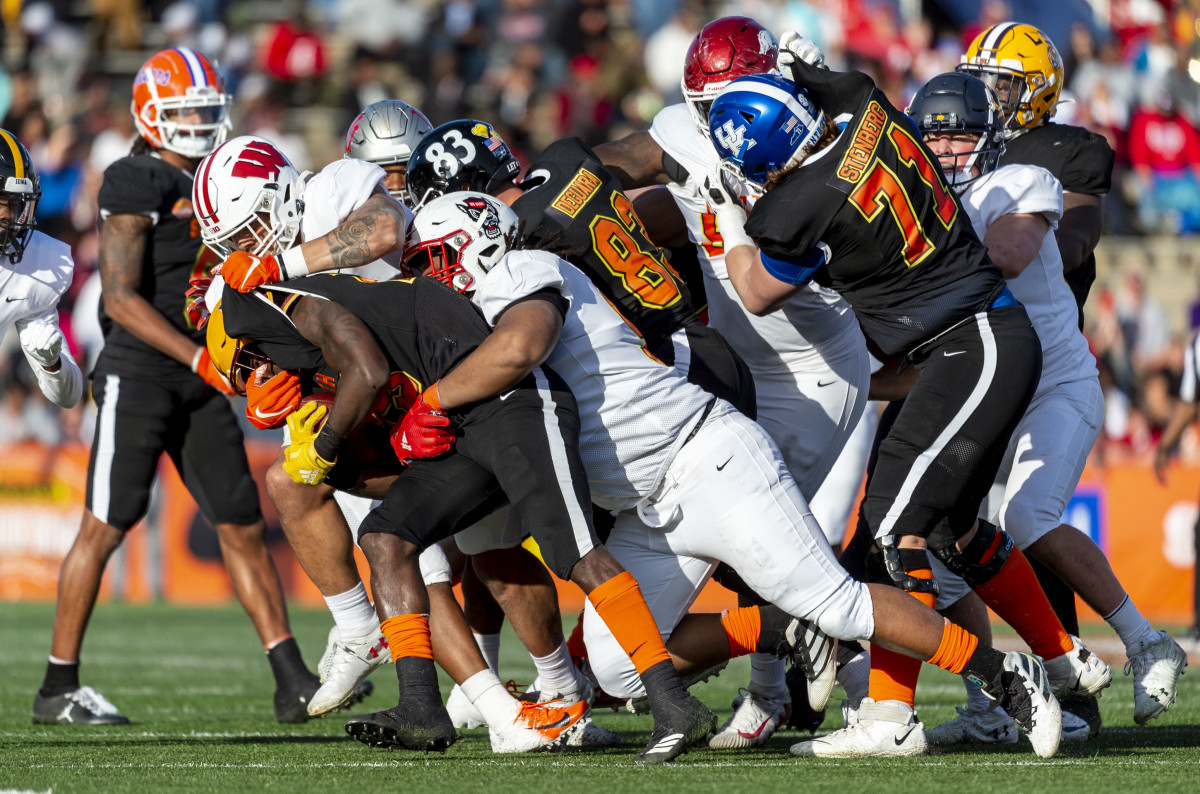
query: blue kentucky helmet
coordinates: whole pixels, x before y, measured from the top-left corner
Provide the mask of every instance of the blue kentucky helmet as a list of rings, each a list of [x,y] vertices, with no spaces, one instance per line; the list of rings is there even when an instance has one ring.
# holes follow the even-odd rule
[[[739,78],[727,85],[714,100],[709,111],[709,131],[717,152],[723,161],[745,180],[760,186],[765,183],[769,174],[786,166],[799,155],[806,155],[818,141],[824,128],[825,114],[791,81],[779,75],[761,74]]]

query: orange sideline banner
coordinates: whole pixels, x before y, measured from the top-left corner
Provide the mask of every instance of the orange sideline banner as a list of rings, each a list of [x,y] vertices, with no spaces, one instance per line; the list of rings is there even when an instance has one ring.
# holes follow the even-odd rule
[[[1088,467],[1068,509],[1068,521],[1097,541],[1142,613],[1158,623],[1190,623],[1197,496],[1200,491],[1200,467],[1174,467],[1168,487],[1159,486],[1149,467],[1118,463],[1107,467]],[[78,531],[86,487],[87,448],[73,444],[52,450],[30,443],[0,447],[0,601],[33,601],[54,599],[59,566]],[[142,602],[158,598],[181,604],[226,603],[233,597],[214,532],[201,515],[167,459],[160,466],[161,486],[152,521],[158,532],[146,532],[146,521],[135,527],[105,577],[102,597]],[[319,607],[323,601],[296,561],[284,539],[266,493],[263,477],[279,448],[272,442],[249,442],[246,447],[262,499],[273,554],[291,601]],[[711,583],[696,602],[700,611],[712,611],[736,605],[735,597]],[[559,591],[565,612],[582,606],[582,595],[576,586],[560,582]],[[367,580],[365,563],[359,553],[358,565]],[[1084,606],[1081,616],[1093,616]]]

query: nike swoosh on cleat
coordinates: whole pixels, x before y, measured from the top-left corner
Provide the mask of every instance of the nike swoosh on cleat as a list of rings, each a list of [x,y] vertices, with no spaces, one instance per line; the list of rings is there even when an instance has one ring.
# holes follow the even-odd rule
[[[912,733],[916,726],[909,726],[905,732],[902,736],[896,737],[894,739],[895,746],[901,746],[908,736]]]
[[[751,733],[750,733],[739,730],[736,732],[742,737],[749,740],[753,740],[759,737],[767,725],[770,720],[764,720],[757,730]]]

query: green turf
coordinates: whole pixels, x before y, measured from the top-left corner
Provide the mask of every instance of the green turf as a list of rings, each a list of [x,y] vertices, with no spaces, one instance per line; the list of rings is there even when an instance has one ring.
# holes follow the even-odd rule
[[[1074,792],[1197,791],[1200,783],[1200,674],[1185,675],[1178,704],[1148,728],[1133,726],[1131,685],[1119,672],[1102,702],[1106,728],[1099,742],[1066,746],[1054,760],[1039,761],[1026,743],[1002,748],[958,749],[923,758],[888,761],[820,761],[792,759],[786,753],[797,734],[778,734],[764,751],[746,752],[697,750],[667,768],[638,768],[629,763],[652,729],[650,719],[598,711],[599,723],[624,734],[626,746],[606,752],[511,756],[492,756],[483,729],[471,731],[443,756],[371,750],[346,737],[336,716],[295,727],[273,722],[271,674],[247,620],[236,608],[198,609],[104,605],[96,611],[87,642],[83,678],[135,721],[128,727],[96,729],[30,725],[30,707],[44,670],[53,613],[52,606],[0,604],[0,789],[66,792],[183,790],[231,792],[296,791],[514,792],[639,791],[710,791],[725,794],[838,790],[843,792],[1032,791]],[[926,667],[918,697],[922,719],[931,726],[951,717],[962,690],[954,677]],[[748,667],[742,659],[697,692],[724,720],[730,712],[730,699],[744,682]],[[315,665],[330,622],[327,613],[296,611],[292,619],[307,660]],[[511,637],[506,638],[501,659],[503,676],[529,681],[533,665]],[[369,704],[379,709],[391,705],[394,683],[387,671],[374,676],[379,691]]]

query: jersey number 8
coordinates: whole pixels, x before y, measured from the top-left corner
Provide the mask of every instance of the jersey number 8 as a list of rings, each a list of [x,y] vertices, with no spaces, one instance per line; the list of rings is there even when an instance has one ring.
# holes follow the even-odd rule
[[[624,285],[642,305],[653,308],[666,308],[678,302],[681,296],[675,275],[659,256],[659,249],[651,244],[645,234],[644,229],[630,202],[621,192],[613,191],[611,202],[616,217],[601,215],[593,220],[590,227],[593,251],[604,263],[609,272],[620,279]]]

